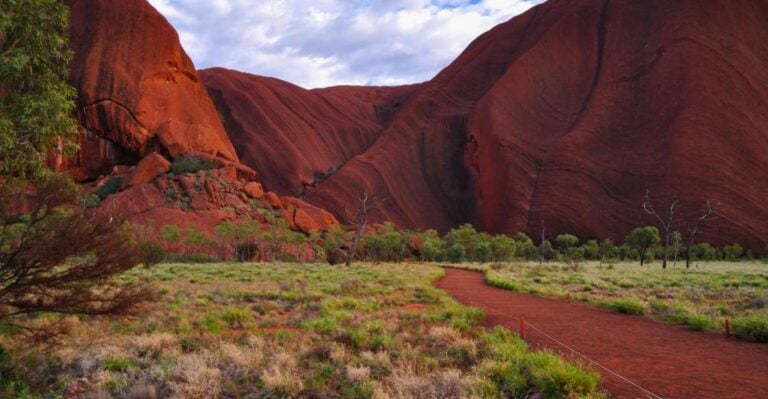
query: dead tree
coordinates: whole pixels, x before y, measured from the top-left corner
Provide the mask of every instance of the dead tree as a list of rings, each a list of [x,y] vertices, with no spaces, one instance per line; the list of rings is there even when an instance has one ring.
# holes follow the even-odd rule
[[[702,215],[696,219],[693,223],[689,223],[687,227],[688,233],[687,247],[686,262],[686,269],[690,268],[690,262],[692,255],[692,251],[695,239],[697,235],[700,231],[704,225],[710,218],[713,212],[713,208],[710,201],[706,201],[705,209]]]
[[[662,268],[666,270],[668,258],[668,251],[670,243],[671,235],[675,214],[680,206],[680,201],[675,199],[669,202],[666,212],[662,215],[655,209],[650,198],[649,191],[646,189],[645,199],[643,206],[644,211],[648,214],[655,217],[659,223],[660,229],[664,233],[663,242],[663,259]]]
[[[541,222],[540,239],[539,252],[540,260],[540,264],[544,264],[545,258],[549,258],[547,253],[548,251],[547,245],[545,245],[547,233],[546,235],[546,229],[544,220],[542,218]]]
[[[370,197],[366,190],[358,196],[358,200],[360,203],[359,211],[351,224],[354,228],[354,233],[346,259],[345,265],[350,267],[354,259],[359,241],[365,232],[368,224],[370,213],[380,208],[385,201],[384,199],[377,201]]]

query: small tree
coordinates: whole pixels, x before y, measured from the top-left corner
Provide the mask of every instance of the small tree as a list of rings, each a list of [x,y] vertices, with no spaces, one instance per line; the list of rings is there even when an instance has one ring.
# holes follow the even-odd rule
[[[544,240],[539,247],[539,251],[541,258],[541,262],[549,263],[551,260],[556,258],[558,254],[556,250],[553,247],[550,241]]]
[[[574,249],[580,240],[575,235],[569,234],[561,234],[556,237],[555,241],[562,252],[565,256],[568,264],[574,264]]]
[[[521,232],[516,234],[514,238],[516,243],[515,256],[525,258],[527,262],[536,256],[536,247],[533,243],[532,239],[526,234]]]
[[[660,214],[654,207],[650,198],[649,190],[646,190],[645,199],[643,204],[643,208],[647,214],[654,216],[656,218],[663,233],[663,250],[662,257],[663,259],[662,268],[666,269],[667,265],[668,255],[671,238],[671,233],[675,215],[680,205],[680,200],[674,200],[670,201],[664,214]]]
[[[653,226],[646,226],[644,227],[634,229],[626,239],[625,243],[629,246],[638,250],[640,257],[640,265],[643,266],[648,249],[659,243],[660,239],[659,234],[659,230]]]
[[[38,184],[31,211],[18,217],[3,210],[0,216],[0,324],[13,325],[36,334],[45,334],[53,332],[47,326],[39,329],[26,326],[20,317],[41,312],[96,315],[117,313],[129,310],[137,303],[151,298],[153,290],[147,283],[124,284],[116,281],[114,277],[135,267],[145,260],[140,248],[132,238],[126,225],[114,220],[95,219],[83,209],[72,205],[78,203],[80,188],[66,175],[52,175]],[[0,199],[14,198],[17,194],[7,187],[1,187]]]
[[[327,262],[331,265],[335,265],[343,262],[347,257],[347,255],[342,248],[344,246],[346,239],[344,230],[340,228],[335,228],[323,233],[323,248]]]
[[[433,230],[429,230],[419,235],[423,243],[423,248],[421,256],[422,260],[431,262],[438,261],[443,261],[445,257],[445,243],[439,235],[437,231]]]
[[[616,246],[612,240],[609,239],[605,239],[600,242],[599,249],[599,254],[601,263],[606,262],[607,259],[611,259],[615,257],[617,250]]]
[[[455,243],[447,248],[446,252],[446,256],[448,261],[454,263],[460,263],[464,261],[466,252],[464,247],[460,243]]]
[[[514,256],[516,249],[516,242],[508,236],[503,234],[495,235],[491,240],[491,259],[496,262],[504,261],[508,261]]]
[[[600,250],[599,243],[595,240],[588,240],[585,244],[581,246],[581,253],[585,259],[590,260],[596,260],[600,259]]]
[[[734,243],[735,244],[727,245],[723,246],[720,251],[722,260],[735,261],[742,257],[744,253],[744,249],[740,244]]]

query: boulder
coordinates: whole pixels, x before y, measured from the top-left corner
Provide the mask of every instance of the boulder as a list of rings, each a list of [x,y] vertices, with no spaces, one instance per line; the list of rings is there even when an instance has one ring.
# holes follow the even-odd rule
[[[138,164],[132,173],[125,186],[128,187],[150,182],[156,178],[170,171],[171,163],[162,156],[156,153],[151,153],[142,159]]]
[[[283,204],[279,196],[273,192],[269,191],[271,192],[266,192],[263,197],[264,201],[275,209],[283,208]]]
[[[264,196],[264,192],[263,187],[260,183],[256,182],[249,182],[244,186],[244,190],[247,195],[251,198],[255,199],[259,199]]]
[[[312,231],[327,231],[340,226],[340,224],[334,216],[328,212],[315,206],[293,197],[284,197],[280,199],[285,209],[294,209],[293,215],[293,220],[298,229],[308,233]]]
[[[306,233],[321,231],[322,227],[319,222],[312,217],[306,210],[302,209],[296,209],[294,215],[293,214],[294,223],[298,229]]]
[[[238,180],[238,172],[236,168],[232,166],[228,166],[218,169],[218,175],[225,180],[230,183],[236,183]]]

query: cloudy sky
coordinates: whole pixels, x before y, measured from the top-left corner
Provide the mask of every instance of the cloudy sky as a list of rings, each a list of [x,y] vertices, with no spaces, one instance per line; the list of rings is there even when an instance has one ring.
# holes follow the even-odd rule
[[[366,85],[390,85],[426,81],[450,63],[476,36],[544,0],[149,0],[178,30],[183,45],[199,69],[218,66],[280,78],[308,88],[345,84]]]

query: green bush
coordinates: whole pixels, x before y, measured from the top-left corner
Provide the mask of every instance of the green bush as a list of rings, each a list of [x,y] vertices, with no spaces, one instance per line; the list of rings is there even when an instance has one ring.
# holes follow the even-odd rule
[[[250,312],[246,309],[240,308],[230,307],[223,312],[221,317],[224,322],[231,328],[240,328],[244,327],[250,316]]]
[[[94,208],[98,207],[101,203],[102,202],[102,198],[97,195],[98,194],[92,193],[87,195],[83,198],[83,206],[87,208]]]
[[[641,315],[645,314],[646,306],[644,302],[638,299],[634,298],[624,298],[609,302],[608,305],[611,308],[621,313],[632,315]]]
[[[600,374],[594,371],[589,371],[567,362],[560,357],[554,354],[543,352],[529,354],[526,358],[526,367],[544,396],[550,398],[555,398],[576,397],[572,394],[588,395],[596,390],[600,380]]]
[[[104,359],[104,368],[110,371],[115,372],[124,372],[130,369],[134,368],[138,368],[138,364],[134,360],[126,358],[108,357]]]
[[[143,261],[141,262],[146,266],[150,266],[158,264],[166,260],[167,254],[163,247],[161,245],[151,242],[143,242],[139,244],[140,253],[141,251]]]
[[[747,340],[757,342],[768,342],[768,316],[762,315],[749,315],[733,319],[731,325],[733,334],[738,337]]]
[[[104,184],[99,187],[92,193],[102,200],[108,196],[116,193],[120,190],[122,183],[122,178],[118,176],[108,179]]]
[[[203,170],[210,170],[214,168],[213,164],[203,159],[193,156],[183,156],[185,157],[175,158],[171,165],[171,171],[173,174],[177,174],[194,173]]]
[[[702,331],[714,329],[715,323],[710,317],[703,315],[695,314],[686,316],[684,322],[693,329],[698,331]]]

